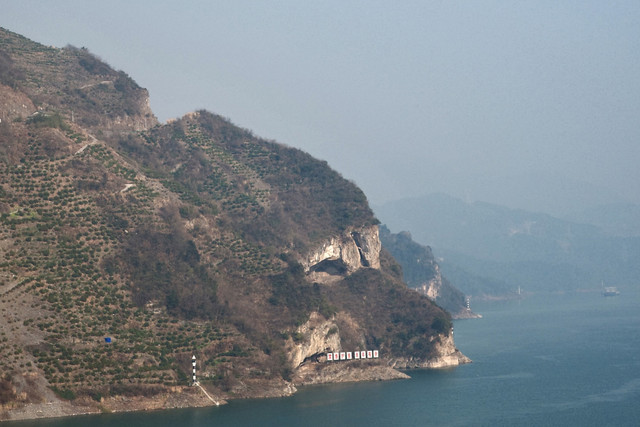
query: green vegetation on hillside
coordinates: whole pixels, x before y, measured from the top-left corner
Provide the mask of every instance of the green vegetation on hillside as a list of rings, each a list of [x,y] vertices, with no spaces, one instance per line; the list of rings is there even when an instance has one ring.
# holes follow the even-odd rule
[[[301,339],[295,328],[306,322],[313,311],[330,320],[342,313],[353,321],[338,325],[344,345],[358,345],[358,336],[390,357],[429,358],[439,334],[448,335],[451,325],[448,315],[424,297],[408,289],[398,273],[401,269],[390,256],[383,255],[382,270],[365,268],[330,284],[314,283],[306,275],[300,260],[331,238],[377,223],[362,191],[324,163],[299,150],[262,139],[216,115],[201,110],[166,125],[158,125],[146,107],[146,92],[122,72],[117,72],[82,48],[47,48],[0,29],[0,78],[12,87],[0,86],[0,96],[17,100],[21,108],[2,111],[10,118],[0,123],[0,265],[0,369],[10,375],[0,381],[0,399],[14,399],[6,384],[41,377],[61,398],[99,398],[114,395],[152,395],[173,386],[189,384],[191,355],[198,354],[203,383],[232,394],[249,382],[290,380],[292,372],[285,349],[289,339]],[[34,384],[29,386],[23,401],[41,399]]]

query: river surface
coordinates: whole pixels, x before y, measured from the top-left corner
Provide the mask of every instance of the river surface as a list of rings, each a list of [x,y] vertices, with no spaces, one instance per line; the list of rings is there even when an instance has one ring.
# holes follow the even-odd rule
[[[410,380],[303,387],[295,396],[285,398],[235,401],[221,407],[76,417],[62,419],[4,423],[0,425],[49,427],[70,426],[113,427],[117,426],[148,427],[184,426],[191,427],[220,426],[327,426],[336,425],[363,426],[634,426],[640,425],[640,290],[621,288],[621,296],[605,297],[596,292],[532,295],[517,301],[473,302],[473,310],[483,315],[482,319],[459,320],[455,322],[455,340],[458,347],[475,362],[454,369],[409,371]]]

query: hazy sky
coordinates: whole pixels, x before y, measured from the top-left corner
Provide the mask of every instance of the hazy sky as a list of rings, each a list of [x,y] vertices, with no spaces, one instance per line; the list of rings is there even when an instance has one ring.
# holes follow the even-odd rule
[[[439,191],[523,208],[562,209],[562,205],[621,199],[640,202],[640,1],[509,1],[223,1],[54,1],[0,0],[0,25],[43,44],[84,46],[117,69],[122,69],[150,91],[152,108],[161,121],[204,107],[261,136],[309,151],[361,186],[373,204]]]

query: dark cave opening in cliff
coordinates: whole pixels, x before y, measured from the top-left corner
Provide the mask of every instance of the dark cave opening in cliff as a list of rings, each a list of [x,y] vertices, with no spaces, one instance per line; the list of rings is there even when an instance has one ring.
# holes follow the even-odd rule
[[[330,260],[326,259],[328,260],[324,260],[310,268],[311,272],[325,273],[331,275],[343,275],[347,273],[347,267],[345,263],[340,259],[336,260]]]

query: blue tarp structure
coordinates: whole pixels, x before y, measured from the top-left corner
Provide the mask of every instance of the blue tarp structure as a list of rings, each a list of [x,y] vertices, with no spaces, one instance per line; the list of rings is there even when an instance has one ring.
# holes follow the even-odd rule
[[[111,337],[105,337],[104,339],[106,343],[111,343]]]

